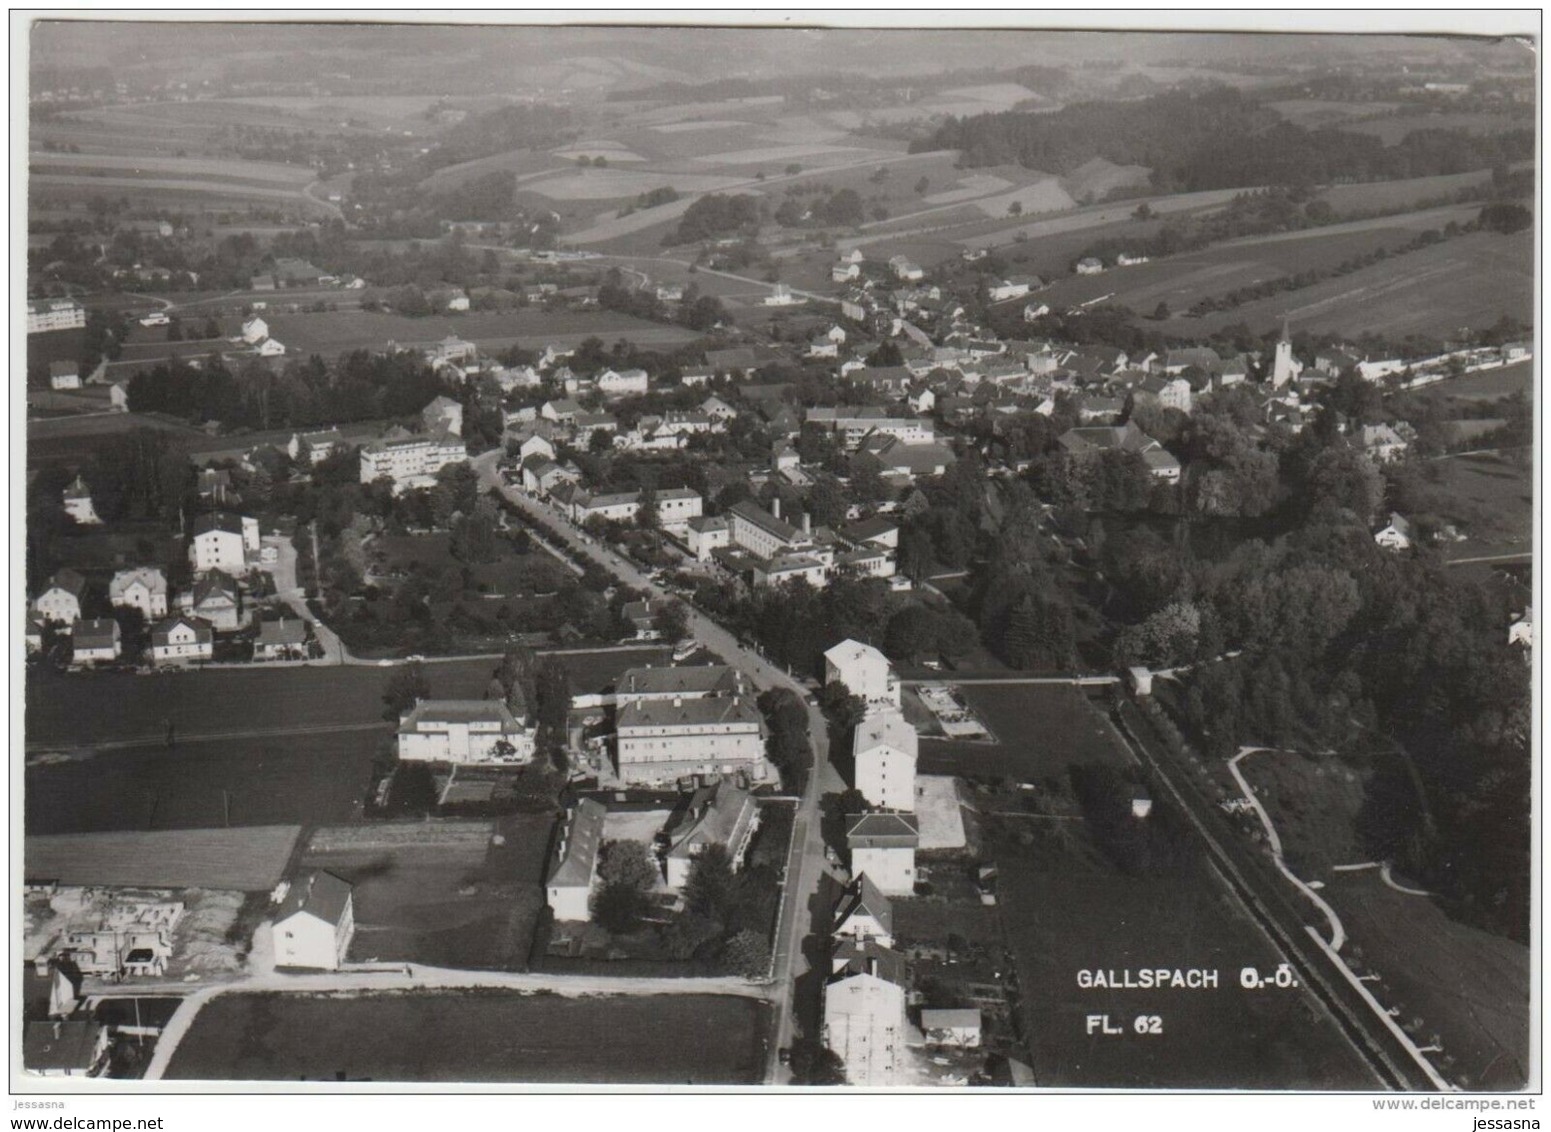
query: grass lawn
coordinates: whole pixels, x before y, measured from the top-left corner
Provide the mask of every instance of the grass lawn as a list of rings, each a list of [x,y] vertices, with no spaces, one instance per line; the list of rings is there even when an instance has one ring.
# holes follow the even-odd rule
[[[767,1006],[751,1000],[716,996],[567,997],[491,992],[338,996],[226,995],[203,1009],[168,1067],[167,1079],[404,1081],[541,1083],[696,1084],[755,1084],[762,1078],[770,1024]]]
[[[1323,876],[1331,865],[1357,863],[1368,859],[1355,831],[1355,821],[1363,802],[1366,773],[1350,766],[1340,758],[1287,751],[1262,751],[1245,758],[1238,767],[1274,820],[1290,869],[1304,877]]]
[[[510,815],[495,821],[457,821],[317,830],[302,858],[306,866],[326,869],[353,883],[357,929],[350,956],[353,960],[414,961],[430,965],[469,968],[525,969],[537,917],[546,903],[541,885],[553,819],[552,815]]]
[[[1424,489],[1428,511],[1456,524],[1470,537],[1466,542],[1450,545],[1449,558],[1464,558],[1529,551],[1532,546],[1534,514],[1534,473],[1532,453],[1527,450],[1515,453],[1464,456],[1431,462],[1439,477]]]
[[[1399,1024],[1415,1027],[1414,1035],[1425,1046],[1436,1036],[1443,1050],[1438,1062],[1444,1076],[1468,1090],[1506,1090],[1523,1088],[1529,1079],[1530,954],[1524,946],[1453,921],[1432,900],[1395,891],[1384,884],[1375,869],[1357,873],[1331,874],[1322,894],[1334,905],[1352,939],[1348,952],[1360,954],[1362,965],[1380,974],[1381,982],[1370,987],[1385,1006],[1400,1009]]]
[[[918,773],[978,777],[1015,777],[1024,781],[1038,781],[1050,776],[1064,776],[1068,765],[1105,763],[1119,767],[1127,763],[1127,755],[1108,725],[1077,688],[1061,685],[959,685],[965,699],[998,740],[993,743],[921,739]]]
[[[1331,1020],[1304,989],[1242,990],[1238,978],[1242,967],[1273,971],[1278,954],[1233,904],[1216,878],[1199,862],[1159,876],[1126,876],[1113,869],[1089,842],[1081,824],[1066,821],[1028,847],[998,854],[999,906],[1017,965],[1024,1036],[1039,1085],[1061,1087],[1368,1089],[1377,1084]],[[1083,989],[1078,982],[1078,971],[1137,971],[1144,968],[1216,970],[1216,989]],[[1125,1032],[1108,1036],[1088,1033],[1088,1017],[1099,1013]],[[1133,1027],[1138,1016],[1159,1017],[1160,1034],[1138,1034]]]

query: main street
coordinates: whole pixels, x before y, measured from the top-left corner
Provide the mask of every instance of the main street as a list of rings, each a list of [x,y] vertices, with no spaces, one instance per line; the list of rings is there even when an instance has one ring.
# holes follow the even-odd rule
[[[827,723],[802,682],[738,641],[733,634],[686,603],[689,629],[696,641],[748,675],[756,689],[788,688],[802,699],[808,714],[814,764],[803,789],[795,821],[773,951],[772,980],[776,993],[777,1021],[767,1082],[783,1084],[788,1075],[773,1051],[790,1044],[794,1028],[793,999],[796,980],[807,970],[800,945],[813,929],[809,911],[825,868],[820,816],[820,800],[824,794],[843,791],[845,784],[829,761]],[[469,461],[484,488],[496,492],[519,511],[551,528],[573,554],[598,564],[625,584],[664,601],[673,597],[621,554],[582,533],[554,507],[502,482],[498,467],[501,451],[495,450]]]

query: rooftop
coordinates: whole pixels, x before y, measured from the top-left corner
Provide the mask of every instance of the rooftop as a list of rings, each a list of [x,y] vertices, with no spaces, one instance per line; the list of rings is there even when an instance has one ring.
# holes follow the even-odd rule
[[[919,822],[914,814],[871,813],[848,817],[847,840],[849,849],[868,848],[916,848],[919,843]]]
[[[595,800],[583,798],[579,801],[569,818],[560,858],[547,883],[567,887],[585,887],[590,885],[600,847],[606,812],[605,807]]]
[[[644,727],[689,727],[721,724],[756,725],[763,731],[763,718],[751,698],[740,696],[715,696],[687,699],[633,700],[618,709],[617,729]]]
[[[352,889],[349,883],[326,871],[319,870],[299,877],[292,882],[285,898],[281,903],[275,917],[277,924],[298,913],[305,913],[331,924],[338,924],[349,905]]]

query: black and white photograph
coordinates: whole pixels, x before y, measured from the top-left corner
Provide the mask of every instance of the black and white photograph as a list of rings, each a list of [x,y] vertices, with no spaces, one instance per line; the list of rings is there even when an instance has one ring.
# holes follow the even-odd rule
[[[1347,1095],[1354,1123],[1393,1096],[1429,1094],[1441,1127],[1533,1128],[1541,1077],[1537,583],[1539,11],[1313,17],[1284,11],[1042,20],[1040,12],[594,14],[12,11],[12,1107],[197,1092],[223,1114],[272,1092],[934,1093]]]

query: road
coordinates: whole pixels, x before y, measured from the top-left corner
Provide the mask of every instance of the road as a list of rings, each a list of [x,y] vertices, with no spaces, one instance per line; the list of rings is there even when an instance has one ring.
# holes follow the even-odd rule
[[[796,980],[807,970],[801,943],[812,931],[810,908],[824,870],[824,846],[821,833],[820,800],[824,794],[842,792],[846,786],[829,760],[827,723],[819,709],[807,699],[809,692],[802,682],[741,643],[724,628],[686,603],[688,626],[696,641],[748,675],[755,689],[787,688],[802,698],[808,713],[813,766],[798,804],[776,932],[771,978],[777,1015],[776,1032],[766,1082],[783,1084],[790,1076],[774,1052],[790,1044],[794,1028],[793,999]],[[580,532],[552,506],[502,482],[497,468],[501,454],[498,449],[469,461],[484,489],[494,491],[524,514],[552,528],[574,554],[598,564],[627,585],[664,601],[672,597],[624,557]]]

